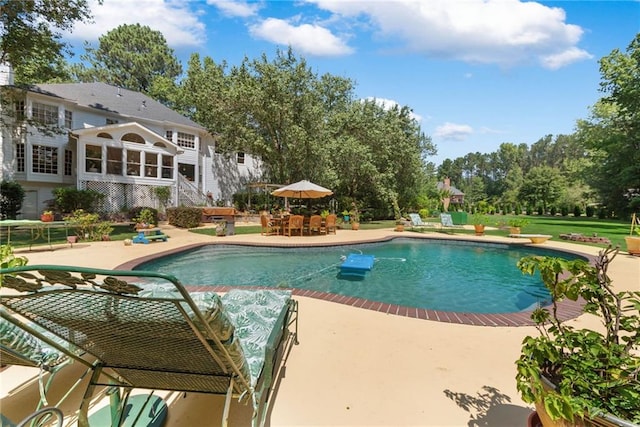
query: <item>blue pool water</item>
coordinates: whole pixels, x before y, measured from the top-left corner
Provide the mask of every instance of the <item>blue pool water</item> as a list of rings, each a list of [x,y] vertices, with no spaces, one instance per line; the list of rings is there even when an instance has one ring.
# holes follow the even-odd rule
[[[486,313],[501,313],[523,311],[535,305],[550,302],[550,295],[538,276],[523,275],[515,265],[522,256],[534,254],[550,254],[561,256],[556,252],[528,247],[510,247],[505,245],[411,239],[395,239],[383,243],[328,247],[300,248],[273,248],[227,245],[211,245],[161,258],[139,265],[136,269],[156,271],[176,276],[186,285],[278,286],[313,290],[363,298],[368,300],[435,310]],[[362,253],[376,256],[374,266],[363,278],[341,276],[339,266],[349,253]]]

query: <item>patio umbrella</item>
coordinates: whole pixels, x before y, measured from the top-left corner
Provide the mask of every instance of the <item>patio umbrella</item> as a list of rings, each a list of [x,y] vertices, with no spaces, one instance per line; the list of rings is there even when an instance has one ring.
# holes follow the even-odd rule
[[[306,180],[303,180],[280,188],[270,193],[275,196],[283,197],[307,199],[311,199],[324,197],[334,194],[331,190],[325,188]]]

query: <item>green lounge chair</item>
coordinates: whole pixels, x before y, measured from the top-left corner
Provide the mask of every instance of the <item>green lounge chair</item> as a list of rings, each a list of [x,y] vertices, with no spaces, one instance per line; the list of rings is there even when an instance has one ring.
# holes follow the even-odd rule
[[[126,390],[138,388],[219,394],[226,395],[222,424],[226,424],[232,396],[252,399],[254,413],[253,425],[263,425],[267,411],[270,388],[283,357],[297,341],[297,304],[288,290],[231,290],[222,299],[214,292],[189,293],[175,277],[155,272],[102,270],[68,266],[34,265],[1,270],[3,286],[17,290],[16,294],[0,295],[0,304],[9,316],[25,318],[95,357],[96,363],[91,380],[80,408],[78,422],[81,427],[89,425],[88,408],[91,397],[98,386],[117,386]],[[108,383],[103,376],[105,372],[111,373]]]

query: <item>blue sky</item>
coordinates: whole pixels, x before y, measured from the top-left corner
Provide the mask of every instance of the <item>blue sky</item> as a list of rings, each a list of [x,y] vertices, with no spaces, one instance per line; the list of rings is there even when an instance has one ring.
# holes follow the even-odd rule
[[[102,5],[90,0],[95,23],[78,25],[65,38],[81,53],[84,41],[97,45],[97,38],[121,24],[141,23],[161,32],[184,65],[192,52],[235,66],[246,56],[253,60],[264,53],[271,59],[277,50],[291,47],[318,74],[330,73],[355,80],[357,97],[374,98],[389,105],[396,103],[412,109],[423,130],[437,146],[438,155],[430,159],[437,164],[473,152],[493,152],[504,142],[531,144],[548,134],[568,134],[574,132],[576,120],[588,117],[590,106],[601,97],[598,60],[615,49],[624,51],[640,29],[640,1],[570,1],[464,0],[309,0],[287,1],[203,0],[104,0]]]

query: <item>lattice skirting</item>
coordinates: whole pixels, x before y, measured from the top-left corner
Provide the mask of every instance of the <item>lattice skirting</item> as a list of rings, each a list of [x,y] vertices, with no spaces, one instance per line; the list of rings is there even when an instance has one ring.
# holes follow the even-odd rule
[[[140,206],[147,207],[151,207],[157,209],[161,208],[160,202],[154,193],[155,186],[138,184],[130,184],[100,181],[80,181],[81,189],[96,191],[105,195],[104,199],[98,208],[98,212],[103,214],[114,213]],[[171,200],[175,200],[175,189],[172,188]],[[169,206],[173,205],[170,200]]]

